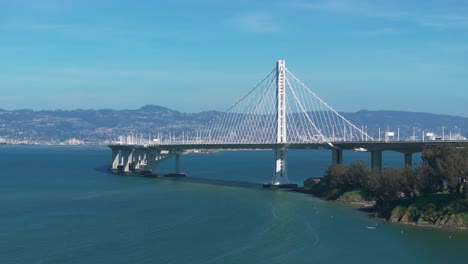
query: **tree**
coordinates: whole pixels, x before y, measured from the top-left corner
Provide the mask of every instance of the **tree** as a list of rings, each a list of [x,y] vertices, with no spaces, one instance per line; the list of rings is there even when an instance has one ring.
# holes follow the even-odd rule
[[[379,210],[379,214],[383,217],[389,217],[391,211],[400,199],[404,197],[404,193],[403,190],[408,188],[407,178],[404,174],[403,169],[389,168],[385,168],[382,172],[378,173],[374,173],[370,179],[368,186],[369,190],[375,198],[376,202],[376,206]]]
[[[359,160],[350,165],[347,169],[345,175],[345,184],[347,189],[357,189],[364,188],[366,185],[368,181],[371,174],[371,172],[369,168],[363,161]]]
[[[374,182],[373,188],[373,192],[376,198],[383,201],[392,201],[400,199],[402,196],[404,186],[408,186],[407,182],[402,169],[390,168],[385,168],[380,174],[376,175]]]
[[[341,164],[334,164],[330,165],[325,173],[323,178],[321,182],[317,185],[314,191],[317,195],[326,197],[330,199],[335,199],[345,192],[348,191],[360,189],[366,189],[367,184],[368,184],[371,172],[368,166],[362,161],[357,161],[350,165],[346,166]]]
[[[423,191],[426,193],[430,193],[439,191],[443,189],[443,178],[441,172],[437,169],[437,165],[439,161],[442,156],[440,150],[435,147],[425,147],[422,152],[422,159],[423,163],[422,167],[423,173]]]
[[[342,164],[331,164],[326,171],[322,180],[317,185],[315,189],[317,195],[321,196],[325,196],[329,198],[335,198],[340,195],[343,191],[345,184],[345,180],[346,166]]]
[[[423,184],[423,177],[422,168],[420,167],[415,167],[414,169],[408,168],[410,167],[405,167],[402,171],[403,176],[404,180],[404,184],[400,187],[402,187],[402,191],[407,198],[413,199],[422,194]]]
[[[423,168],[425,179],[424,186],[426,190],[433,191],[438,191],[442,190],[445,182],[448,191],[452,196],[460,197],[464,193],[466,197],[466,186],[468,183],[468,149],[465,147],[460,147],[450,146],[427,147],[423,152],[422,158],[423,160]]]
[[[345,165],[341,164],[331,164],[326,171],[323,179],[326,184],[331,188],[340,188],[345,184],[344,177],[345,174],[347,169]]]

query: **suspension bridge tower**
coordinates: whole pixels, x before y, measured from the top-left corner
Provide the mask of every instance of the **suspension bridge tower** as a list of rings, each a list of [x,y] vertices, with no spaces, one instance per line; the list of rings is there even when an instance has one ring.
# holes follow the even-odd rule
[[[276,67],[276,143],[281,144],[287,144],[287,119],[286,110],[286,75],[285,60],[278,60]],[[287,174],[287,150],[285,146],[284,146],[274,149],[275,161],[275,165],[274,172],[271,184],[275,186],[289,185],[289,182]]]

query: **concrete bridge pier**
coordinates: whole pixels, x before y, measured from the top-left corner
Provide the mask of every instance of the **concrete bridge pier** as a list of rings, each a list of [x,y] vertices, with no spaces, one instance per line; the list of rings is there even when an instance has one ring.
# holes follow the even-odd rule
[[[375,172],[380,172],[382,169],[382,151],[380,150],[375,150],[371,151],[371,170]]]
[[[121,152],[123,160],[123,172],[126,173],[130,172],[130,164],[132,163],[133,157],[133,150],[127,149],[123,150]]]
[[[112,165],[111,170],[116,171],[118,169],[118,165],[120,165],[120,150],[115,148],[112,148]]]
[[[139,165],[138,166],[139,160],[139,152],[141,152],[137,149],[135,149],[134,151],[133,149],[132,158],[132,162],[131,162],[133,165],[133,169],[138,169]]]
[[[135,169],[138,170],[139,170],[146,164],[145,159],[146,151],[143,149],[138,149],[134,150],[134,159]]]
[[[145,149],[142,154],[140,165],[140,169],[141,167],[146,168],[148,162],[147,161],[147,156],[148,150]]]
[[[276,148],[278,149],[274,149],[275,159],[275,168],[273,178],[271,184],[274,185],[288,185],[289,183],[287,172],[287,149],[285,148]]]
[[[341,149],[332,149],[332,164],[342,164],[343,162],[343,150]]]
[[[412,168],[412,154],[414,153],[410,152],[404,152],[404,166],[407,167]]]
[[[298,184],[289,183],[287,172],[287,149],[288,148],[284,147],[273,149],[274,153],[274,171],[271,183],[267,184],[263,184],[263,188],[296,188]]]
[[[160,152],[152,150],[148,150],[146,153],[146,168],[145,170],[152,173],[152,174],[156,174],[157,170],[156,165],[156,159]]]
[[[178,152],[175,152],[175,174],[180,174],[180,156],[181,152],[180,151],[176,151]]]

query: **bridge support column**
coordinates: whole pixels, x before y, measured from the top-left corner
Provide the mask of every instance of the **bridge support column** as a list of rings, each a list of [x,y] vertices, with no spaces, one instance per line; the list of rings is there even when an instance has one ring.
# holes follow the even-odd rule
[[[147,156],[149,151],[146,149],[140,149],[138,152],[137,160],[138,160],[136,165],[135,168],[141,170],[148,170],[147,167],[148,162],[148,158]]]
[[[148,162],[147,161],[147,156],[148,150],[146,150],[142,152],[142,158],[140,166],[144,166],[146,167]]]
[[[342,164],[343,162],[342,156],[343,154],[343,150],[339,149],[332,149],[332,164]]]
[[[372,151],[371,152],[371,167],[372,171],[376,172],[380,172],[382,169],[382,151],[380,150],[374,151],[376,150]]]
[[[113,148],[112,149],[112,165],[111,169],[113,170],[117,170],[118,168],[118,166],[120,162],[120,153],[119,149]]]
[[[175,172],[176,174],[180,174],[180,154],[181,154],[180,152],[176,152],[175,155]]]
[[[286,75],[285,60],[277,60],[276,77],[276,143],[287,143],[287,120],[286,109]],[[298,185],[289,184],[287,173],[287,161],[286,157],[287,149],[286,147],[282,147],[274,149],[275,161],[275,165],[273,177],[270,185],[263,185],[266,187],[294,187]]]
[[[278,149],[274,149],[275,157],[275,168],[273,178],[271,182],[272,185],[289,185],[289,182],[287,174],[287,161],[286,157],[287,149],[285,148],[276,148]]]
[[[130,164],[132,163],[133,157],[133,150],[122,150],[123,164],[123,172],[128,173],[126,172],[130,172]]]
[[[138,156],[137,160],[138,160],[136,167],[136,168],[141,170],[142,169],[146,166],[147,163],[146,158],[146,150],[144,149],[140,149],[138,152]]]
[[[156,174],[156,156],[160,153],[155,153],[154,151],[150,150],[148,150],[146,154],[146,168],[145,170],[152,173],[152,174]]]
[[[133,158],[134,162],[133,161],[134,165],[134,169],[140,169],[141,157],[142,152],[141,151],[140,149],[135,149],[137,150],[134,150]]]
[[[414,153],[410,152],[404,152],[404,166],[407,167],[412,168],[412,154]]]

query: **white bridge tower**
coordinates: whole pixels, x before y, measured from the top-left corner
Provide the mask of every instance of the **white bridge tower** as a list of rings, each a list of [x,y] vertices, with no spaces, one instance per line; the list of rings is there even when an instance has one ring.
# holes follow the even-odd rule
[[[285,60],[278,60],[276,70],[276,125],[276,143],[284,144],[287,143],[286,101],[286,75]],[[285,146],[278,148],[274,149],[275,159],[275,165],[274,172],[271,184],[274,185],[284,185],[289,184],[287,173],[286,162],[286,156],[287,150]]]

